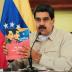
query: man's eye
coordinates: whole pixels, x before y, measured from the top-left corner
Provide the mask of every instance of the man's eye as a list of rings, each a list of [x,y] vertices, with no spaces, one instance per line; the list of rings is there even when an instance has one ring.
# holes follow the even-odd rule
[[[34,19],[37,21],[38,21],[42,20],[39,18]]]

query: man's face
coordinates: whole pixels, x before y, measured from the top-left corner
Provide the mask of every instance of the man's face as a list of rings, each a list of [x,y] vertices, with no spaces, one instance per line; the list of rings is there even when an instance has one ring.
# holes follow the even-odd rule
[[[43,35],[47,35],[52,31],[54,24],[53,26],[54,22],[54,19],[51,20],[51,19],[48,12],[36,12],[35,18],[37,30],[39,34],[40,33]]]
[[[9,31],[9,33],[6,37],[11,40],[13,39],[13,35],[12,31]]]
[[[19,31],[16,31],[16,34],[14,34],[14,39],[18,39],[19,37]]]

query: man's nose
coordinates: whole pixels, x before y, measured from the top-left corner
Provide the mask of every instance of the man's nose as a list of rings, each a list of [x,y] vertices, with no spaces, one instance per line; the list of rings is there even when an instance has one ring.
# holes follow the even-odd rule
[[[44,21],[42,20],[41,19],[40,25],[44,25]]]

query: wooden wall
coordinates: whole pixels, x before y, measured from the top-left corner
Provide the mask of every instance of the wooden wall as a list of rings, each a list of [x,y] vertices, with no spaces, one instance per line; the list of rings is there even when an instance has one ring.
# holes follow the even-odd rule
[[[29,0],[32,8],[34,8],[36,5],[41,4],[49,4],[53,6],[56,10],[72,10],[72,0]]]

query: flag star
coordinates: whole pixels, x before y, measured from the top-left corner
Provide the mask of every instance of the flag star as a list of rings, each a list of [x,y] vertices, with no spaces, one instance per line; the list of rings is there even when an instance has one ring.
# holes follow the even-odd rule
[[[14,23],[12,21],[10,24],[10,27],[14,27]]]
[[[8,28],[8,24],[5,23],[4,25],[5,29]]]
[[[16,28],[20,28],[20,24],[19,26],[18,24]]]

